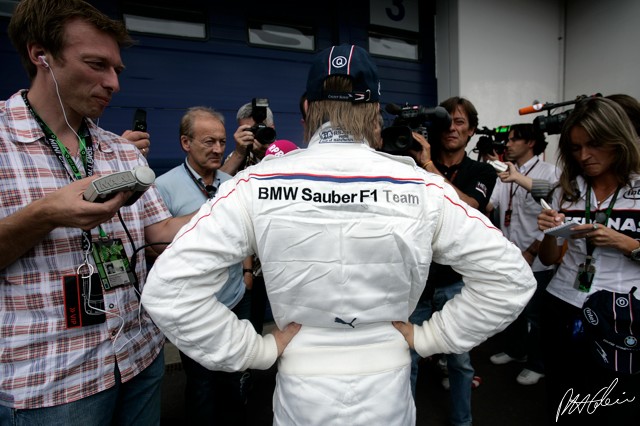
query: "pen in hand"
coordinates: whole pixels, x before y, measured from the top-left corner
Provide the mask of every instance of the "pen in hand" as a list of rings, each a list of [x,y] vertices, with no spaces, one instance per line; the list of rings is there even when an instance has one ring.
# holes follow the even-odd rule
[[[541,198],[540,201],[540,203],[544,210],[552,210],[552,208],[545,200]]]

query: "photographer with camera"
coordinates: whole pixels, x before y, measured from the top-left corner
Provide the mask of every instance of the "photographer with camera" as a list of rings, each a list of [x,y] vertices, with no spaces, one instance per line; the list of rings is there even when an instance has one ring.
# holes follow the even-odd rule
[[[220,171],[226,143],[226,133],[224,117],[220,112],[205,106],[196,106],[188,109],[180,120],[179,131],[179,143],[186,156],[183,162],[157,178],[156,185],[167,207],[173,216],[179,216],[199,210],[202,205],[214,197],[222,183],[231,179],[230,175]],[[221,424],[234,425],[241,425],[245,423],[245,418],[250,374],[246,372],[235,372],[231,373],[208,370],[180,350],[179,354],[186,379],[184,396],[186,420],[189,424],[202,425],[210,424],[213,419]],[[242,261],[228,267],[228,280],[221,290],[216,293],[216,298],[235,313],[241,319],[250,319],[250,298],[246,295]]]
[[[234,135],[234,139],[236,142],[235,150],[229,154],[225,160],[220,170],[232,176],[249,166],[256,164],[262,160],[270,143],[274,142],[276,138],[275,125],[272,110],[269,108],[267,99],[262,98],[254,98],[251,102],[245,104],[239,108],[236,117],[239,126]]]
[[[220,170],[233,176],[239,171],[258,163],[263,159],[269,145],[275,141],[276,137],[274,118],[266,98],[253,98],[251,102],[245,104],[239,108],[236,117],[239,126],[234,135],[236,143],[235,149],[226,159]],[[249,256],[243,263],[244,278],[251,304],[251,321],[257,333],[262,333],[264,320],[268,304],[260,260],[255,256]]]
[[[493,129],[485,127],[477,129],[476,128],[475,135],[481,135],[472,151],[473,152],[478,154],[477,160],[482,162],[497,161],[503,161],[504,153],[509,134],[509,130],[510,126],[499,126]]]
[[[469,158],[465,149],[478,125],[478,114],[473,104],[466,99],[459,97],[451,97],[440,104],[451,116],[451,125],[433,138],[431,144],[419,133],[414,133],[414,137],[420,144],[423,149],[410,151],[413,157],[425,170],[444,177],[452,186],[463,201],[483,213],[496,183],[496,172],[490,165]],[[450,266],[433,262],[431,266],[425,290],[409,320],[414,324],[421,324],[432,316],[434,312],[441,311],[446,303],[456,295],[460,293],[464,283],[461,275]],[[451,406],[450,420],[452,425],[472,425],[471,404],[471,392],[474,385],[474,370],[471,364],[469,352],[446,355],[449,378],[443,381],[443,385],[449,385]],[[415,396],[416,383],[420,356],[413,350],[411,378],[412,390]]]

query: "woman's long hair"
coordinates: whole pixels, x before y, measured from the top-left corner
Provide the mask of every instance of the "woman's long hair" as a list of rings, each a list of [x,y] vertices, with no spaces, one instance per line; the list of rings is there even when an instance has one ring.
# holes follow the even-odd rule
[[[564,123],[559,142],[559,155],[558,162],[562,170],[559,182],[563,194],[562,198],[570,202],[576,202],[580,196],[577,190],[576,178],[581,175],[590,184],[591,178],[583,174],[583,169],[573,155],[570,134],[573,127],[578,126],[583,128],[589,136],[594,146],[599,147],[613,147],[615,154],[614,161],[611,166],[616,177],[619,186],[623,186],[629,183],[631,174],[640,172],[640,153],[638,136],[630,120],[620,105],[613,101],[602,97],[595,97],[580,101]]]

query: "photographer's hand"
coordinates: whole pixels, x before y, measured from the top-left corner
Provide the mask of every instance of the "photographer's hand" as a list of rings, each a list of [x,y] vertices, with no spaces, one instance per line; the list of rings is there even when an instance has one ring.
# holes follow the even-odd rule
[[[252,149],[254,142],[254,135],[249,129],[252,127],[248,125],[240,125],[234,134],[234,138],[236,143],[234,151],[229,158],[228,156],[219,170],[233,176],[237,173],[244,164],[249,149]]]
[[[409,153],[416,162],[418,164],[424,169],[428,171],[437,173],[437,169],[435,167],[432,162],[431,155],[431,146],[428,142],[426,138],[421,134],[416,132],[412,132],[413,138],[421,145],[422,149],[419,151],[413,150],[409,150]]]
[[[242,157],[246,156],[247,148],[254,145],[255,138],[253,132],[250,131],[251,126],[247,125],[240,125],[234,134],[234,139],[236,143],[235,150],[236,154]]]

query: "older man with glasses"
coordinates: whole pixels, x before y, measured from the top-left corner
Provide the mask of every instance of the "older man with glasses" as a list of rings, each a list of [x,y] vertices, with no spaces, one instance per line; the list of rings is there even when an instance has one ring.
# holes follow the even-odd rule
[[[180,128],[180,146],[186,153],[185,161],[158,178],[156,184],[169,210],[174,216],[198,210],[204,202],[214,197],[220,184],[232,177],[219,169],[222,165],[226,142],[226,133],[223,114],[208,107],[199,106],[188,109],[181,119]],[[224,424],[242,424],[249,383],[249,372],[228,373],[208,370],[180,351],[181,362],[187,377],[185,393],[186,418],[193,424],[207,424],[215,419]],[[243,283],[245,278],[242,262],[229,266],[227,284],[216,295],[217,299],[231,309],[242,319],[248,319],[250,314],[250,298]]]

